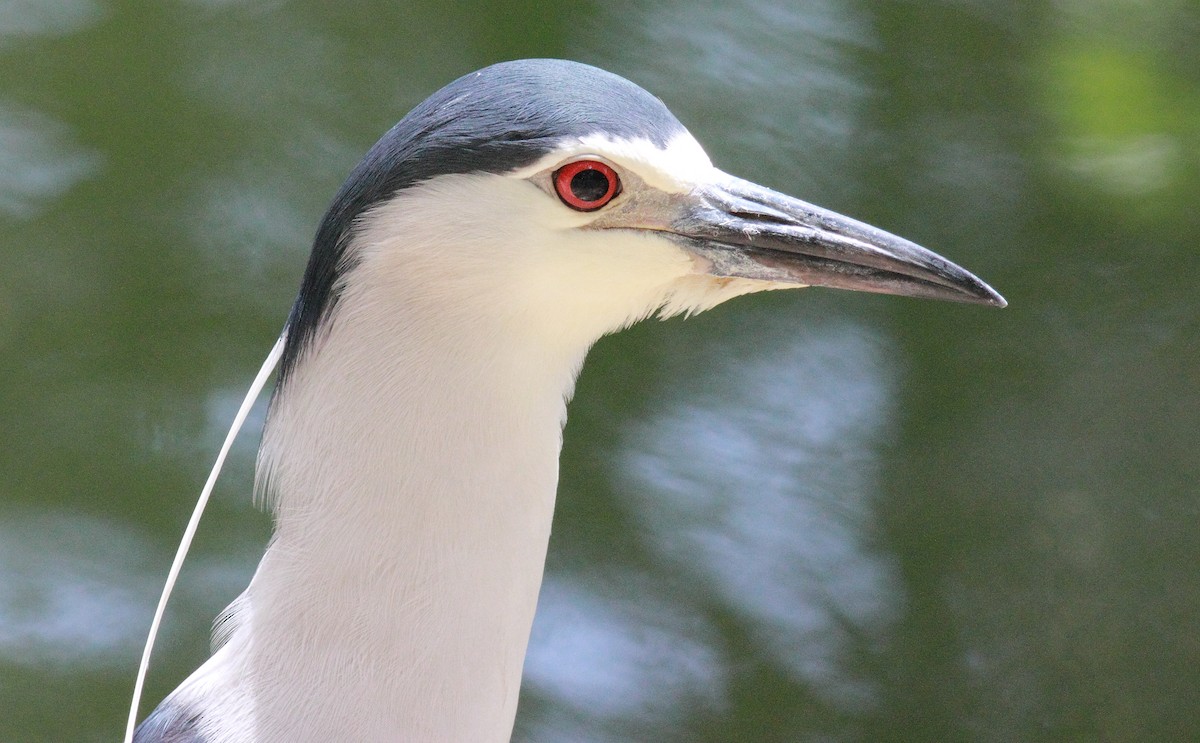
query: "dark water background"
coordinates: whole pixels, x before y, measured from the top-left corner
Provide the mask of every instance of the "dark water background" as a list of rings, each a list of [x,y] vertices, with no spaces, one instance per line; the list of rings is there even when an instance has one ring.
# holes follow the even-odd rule
[[[443,83],[495,60],[526,56],[574,57],[622,73],[663,97],[723,168],[901,233],[973,269],[1009,298],[1007,311],[817,290],[745,298],[693,320],[646,324],[597,345],[581,378],[566,434],[559,508],[515,737],[521,741],[1173,741],[1200,740],[1200,6],[1191,2],[886,2],[882,0],[534,3],[0,0],[0,741],[117,741],[144,631],[181,528],[237,403],[285,318],[322,209],[358,157],[396,119]],[[152,705],[206,656],[208,622],[247,582],[270,526],[248,501],[256,432],[237,446],[170,610],[146,696]]]

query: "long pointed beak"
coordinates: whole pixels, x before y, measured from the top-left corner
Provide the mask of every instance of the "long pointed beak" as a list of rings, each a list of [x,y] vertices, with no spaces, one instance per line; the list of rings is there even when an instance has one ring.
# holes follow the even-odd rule
[[[727,177],[690,195],[683,210],[666,228],[687,250],[707,261],[711,275],[956,301],[1002,307],[1007,304],[1003,297],[968,271],[930,251],[895,235],[736,177]]]

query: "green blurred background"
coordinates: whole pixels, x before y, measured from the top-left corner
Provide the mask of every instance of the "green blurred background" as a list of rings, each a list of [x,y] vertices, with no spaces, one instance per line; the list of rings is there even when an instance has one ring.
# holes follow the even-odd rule
[[[598,344],[585,368],[567,427],[559,507],[517,726],[517,741],[1178,741],[1200,739],[1200,14],[1196,2],[1119,0],[890,2],[879,0],[533,3],[0,0],[0,741],[117,741],[151,608],[187,515],[236,406],[285,319],[322,209],[360,154],[407,110],[450,79],[493,61],[526,56],[568,57],[615,70],[663,97],[722,168],[906,235],[977,272],[1010,300],[1006,311],[818,290],[744,298],[693,320],[645,324]],[[248,500],[261,407],[221,483],[167,618],[144,704],[147,710],[206,656],[209,621],[246,584],[270,527]]]

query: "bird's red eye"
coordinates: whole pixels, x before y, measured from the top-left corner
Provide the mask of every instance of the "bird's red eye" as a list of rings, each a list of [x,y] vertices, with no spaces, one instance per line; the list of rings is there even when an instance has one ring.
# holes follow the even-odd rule
[[[591,211],[601,208],[612,200],[620,192],[620,180],[616,172],[606,164],[593,160],[580,160],[568,164],[559,169],[553,176],[556,192],[564,203],[574,209],[581,211]]]

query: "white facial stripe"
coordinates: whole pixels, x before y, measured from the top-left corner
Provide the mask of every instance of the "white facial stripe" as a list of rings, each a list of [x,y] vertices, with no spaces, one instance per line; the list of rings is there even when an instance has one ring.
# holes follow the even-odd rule
[[[592,155],[602,157],[616,165],[634,172],[650,186],[668,193],[683,193],[691,191],[697,184],[714,182],[721,176],[697,141],[685,132],[672,139],[665,148],[660,148],[648,139],[616,140],[600,134],[564,142],[560,148],[548,154],[531,165],[511,173],[513,177],[527,178],[566,160],[581,156]]]

